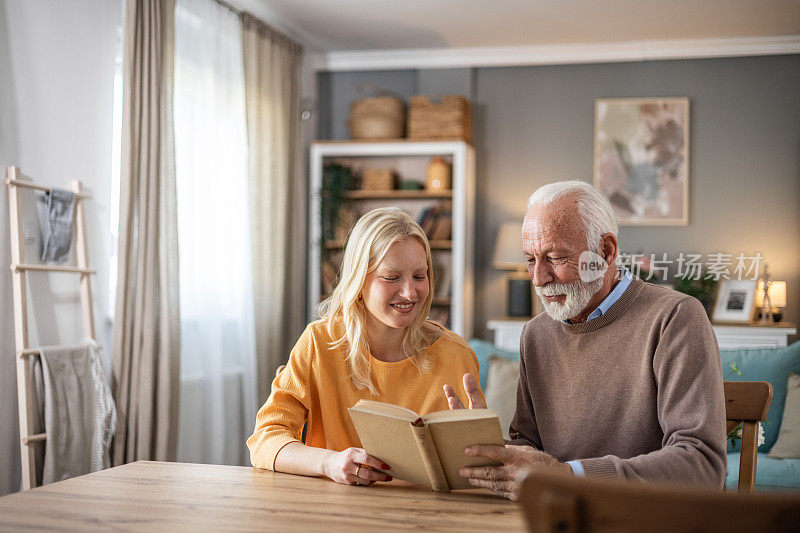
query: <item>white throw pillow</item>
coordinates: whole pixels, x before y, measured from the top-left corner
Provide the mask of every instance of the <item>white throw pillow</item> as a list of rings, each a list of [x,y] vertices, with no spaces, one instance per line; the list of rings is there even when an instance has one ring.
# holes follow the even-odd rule
[[[493,410],[498,416],[504,438],[508,439],[509,427],[515,413],[517,385],[519,380],[519,362],[496,356],[490,356],[485,396],[488,408]]]
[[[781,459],[800,459],[800,376],[796,374],[790,373],[787,382],[787,390],[783,416],[778,437],[775,443],[768,453],[769,457]]]

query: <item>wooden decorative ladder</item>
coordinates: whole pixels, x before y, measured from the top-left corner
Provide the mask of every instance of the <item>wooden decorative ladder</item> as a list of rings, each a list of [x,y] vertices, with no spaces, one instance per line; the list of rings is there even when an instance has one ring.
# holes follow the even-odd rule
[[[7,168],[7,177],[5,182],[8,187],[9,199],[10,234],[14,309],[16,362],[22,478],[22,490],[29,490],[36,485],[36,467],[34,457],[34,446],[45,441],[47,437],[46,433],[34,434],[33,421],[34,406],[32,402],[31,358],[39,355],[39,350],[29,346],[27,304],[27,273],[31,271],[42,272],[63,272],[79,274],[84,336],[95,340],[95,335],[90,277],[97,272],[89,268],[83,200],[91,199],[91,195],[82,191],[81,182],[76,180],[71,181],[71,190],[75,195],[75,250],[77,258],[77,266],[66,266],[27,263],[25,257],[21,187],[49,192],[51,188],[23,179],[19,167],[11,166]]]

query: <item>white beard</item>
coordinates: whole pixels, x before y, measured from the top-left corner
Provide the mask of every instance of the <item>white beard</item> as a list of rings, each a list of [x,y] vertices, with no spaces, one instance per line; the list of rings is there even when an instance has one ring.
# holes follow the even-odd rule
[[[542,302],[545,312],[554,320],[564,321],[574,317],[581,313],[586,307],[597,292],[601,289],[603,282],[602,277],[590,282],[584,282],[580,280],[568,284],[550,283],[543,287],[535,287],[536,292]],[[558,295],[566,295],[564,303],[554,302],[548,302],[544,296],[555,296]]]

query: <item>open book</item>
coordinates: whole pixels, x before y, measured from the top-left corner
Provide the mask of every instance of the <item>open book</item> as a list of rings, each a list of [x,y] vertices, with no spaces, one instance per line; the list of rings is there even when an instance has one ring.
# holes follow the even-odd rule
[[[386,403],[364,400],[360,400],[348,410],[363,447],[368,454],[390,465],[391,469],[386,472],[392,477],[428,486],[438,492],[475,487],[458,474],[460,467],[471,466],[501,465],[501,463],[483,457],[465,456],[464,449],[468,446],[478,444],[490,444],[505,445],[497,415],[489,409],[462,409],[433,412],[422,417],[408,409]]]

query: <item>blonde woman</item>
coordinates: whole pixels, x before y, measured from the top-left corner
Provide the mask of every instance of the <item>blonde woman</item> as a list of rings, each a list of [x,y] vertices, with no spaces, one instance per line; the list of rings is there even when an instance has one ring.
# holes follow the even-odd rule
[[[327,477],[338,483],[367,485],[392,478],[371,468],[387,470],[390,466],[364,453],[347,410],[361,398],[401,405],[422,414],[447,409],[455,394],[448,385],[446,395],[441,392],[447,383],[458,383],[464,378],[471,404],[484,398],[474,379],[478,372],[477,358],[462,337],[427,319],[433,294],[432,265],[429,243],[420,226],[407,214],[396,208],[378,208],[362,216],[352,228],[344,254],[339,283],[329,298],[320,305],[320,320],[309,324],[292,351],[286,366],[274,380],[270,396],[258,413],[254,432],[247,441],[254,467],[296,474]],[[301,433],[307,424],[306,444],[301,443]]]

